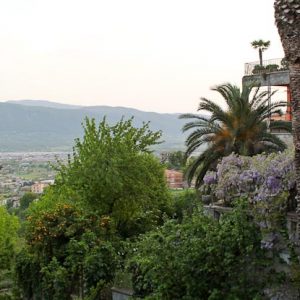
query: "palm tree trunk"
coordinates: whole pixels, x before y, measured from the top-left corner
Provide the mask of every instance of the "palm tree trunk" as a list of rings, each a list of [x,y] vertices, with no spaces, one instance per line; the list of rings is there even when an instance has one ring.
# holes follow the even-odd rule
[[[260,66],[263,66],[262,51],[262,50],[263,49],[259,48],[259,56]]]
[[[299,0],[274,0],[275,15],[275,19],[287,61],[289,64],[291,93],[292,99],[292,109],[293,135],[295,150],[296,183],[297,185],[297,197],[296,195],[297,206],[296,210],[298,218],[297,234],[298,244],[300,240],[300,167],[300,37],[300,23]]]
[[[295,148],[295,157],[296,179],[296,183],[298,192],[296,197],[297,205],[296,211],[298,216],[298,225],[297,232],[299,242],[300,240],[300,62],[296,63],[290,64],[290,81],[292,100],[293,124],[293,137]]]

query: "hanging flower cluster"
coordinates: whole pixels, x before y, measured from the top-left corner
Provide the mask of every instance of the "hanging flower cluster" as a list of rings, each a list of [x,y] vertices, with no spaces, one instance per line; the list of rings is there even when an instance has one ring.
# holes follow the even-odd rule
[[[264,201],[279,195],[283,192],[291,190],[295,185],[295,169],[293,161],[293,154],[291,150],[287,150],[281,153],[262,154],[252,157],[241,156],[233,154],[226,157],[219,163],[215,172],[208,172],[204,178],[203,190],[209,190],[214,198],[218,200],[223,200],[230,203],[235,198],[245,196],[252,202]]]

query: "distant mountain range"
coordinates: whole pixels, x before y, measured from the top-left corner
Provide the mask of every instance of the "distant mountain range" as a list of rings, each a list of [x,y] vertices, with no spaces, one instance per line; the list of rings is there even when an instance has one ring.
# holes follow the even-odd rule
[[[14,101],[0,102],[0,152],[39,151],[69,151],[72,147],[75,138],[82,136],[83,132],[81,124],[85,117],[94,118],[99,122],[105,115],[109,123],[113,124],[120,120],[122,117],[127,118],[134,117],[134,125],[139,126],[144,122],[150,121],[150,126],[152,130],[162,130],[164,142],[156,147],[156,150],[175,150],[184,149],[184,144],[185,136],[181,131],[183,124],[187,121],[178,119],[179,114],[164,114],[152,112],[146,112],[135,109],[123,107],[95,106],[87,106],[89,107],[62,104],[58,103],[41,100],[22,100],[20,101]]]

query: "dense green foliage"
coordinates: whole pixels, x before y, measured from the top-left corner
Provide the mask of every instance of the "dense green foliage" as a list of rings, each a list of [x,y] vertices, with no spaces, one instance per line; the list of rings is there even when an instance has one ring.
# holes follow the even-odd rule
[[[131,119],[127,121],[122,120],[113,126],[109,126],[105,119],[97,126],[95,120],[86,119],[83,140],[76,139],[72,155],[66,164],[59,162],[57,168],[58,173],[55,184],[48,189],[38,202],[32,203],[27,211],[27,218],[24,229],[25,245],[17,257],[16,266],[17,281],[21,296],[26,299],[32,298],[49,300],[70,299],[74,296],[91,299],[97,299],[104,288],[112,283],[119,260],[119,255],[123,239],[152,229],[163,221],[163,213],[170,210],[170,195],[165,183],[163,167],[148,149],[160,139],[160,132],[152,132],[146,123],[140,128],[133,127]],[[31,198],[27,194],[21,205],[27,207]]]
[[[20,202],[20,209],[22,210],[26,210],[32,202],[36,199],[37,199],[38,195],[34,193],[30,192],[29,192],[27,193],[26,193],[21,197]]]
[[[26,246],[18,255],[16,263],[17,279],[18,284],[21,289],[21,297],[28,299],[32,298],[50,300],[71,299],[72,294],[80,296],[89,295],[97,286],[100,281],[102,287],[106,284],[112,281],[117,264],[117,254],[110,237],[112,236],[110,220],[108,217],[100,217],[94,214],[85,212],[71,205],[63,204],[57,204],[56,207],[43,212],[35,212],[30,215],[26,223]]]
[[[192,217],[185,218],[182,225],[170,220],[158,230],[146,234],[135,247],[135,251],[129,262],[129,267],[132,272],[133,284],[136,295],[142,296],[148,299],[247,299],[253,299],[260,289],[263,282],[262,276],[256,277],[259,258],[263,255],[260,245],[260,236],[259,231],[252,221],[248,219],[245,209],[241,207],[221,218],[220,222],[213,220],[210,216],[205,216],[201,210],[194,213]]]
[[[83,299],[90,300],[102,299],[102,295],[115,283],[128,284],[133,287],[137,297],[149,299],[252,299],[261,292],[265,282],[265,274],[270,270],[261,264],[265,248],[274,251],[269,242],[270,233],[277,236],[275,231],[263,231],[255,225],[264,222],[282,226],[282,210],[279,215],[276,210],[284,200],[283,195],[267,218],[261,218],[260,212],[268,210],[271,206],[260,206],[252,215],[255,221],[249,219],[249,207],[242,203],[230,213],[226,214],[218,221],[205,214],[199,206],[199,190],[178,190],[170,192],[166,187],[163,165],[151,154],[150,147],[158,141],[160,133],[149,130],[148,123],[136,129],[130,120],[122,120],[112,127],[104,119],[98,126],[94,120],[87,119],[84,126],[84,139],[76,139],[73,153],[66,164],[58,162],[56,182],[36,202],[34,194],[25,194],[21,201],[20,211],[23,217],[27,216],[20,232],[23,240],[22,247],[15,257],[16,245],[17,218],[8,214],[5,210],[0,211],[1,221],[8,220],[4,225],[0,223],[0,259],[5,256],[3,270],[8,278],[14,260],[15,280],[14,299],[59,300]],[[1,227],[9,229],[10,224],[15,224],[8,235]],[[182,155],[174,155],[174,165]]]
[[[216,165],[218,159],[233,153],[249,156],[264,152],[279,151],[286,149],[286,144],[278,137],[270,132],[270,130],[278,129],[291,131],[291,126],[290,122],[278,121],[273,121],[268,125],[267,121],[270,116],[275,113],[280,113],[280,108],[286,106],[286,102],[273,102],[269,105],[270,96],[267,91],[260,92],[258,87],[252,94],[253,85],[244,85],[242,91],[236,86],[229,84],[215,86],[212,90],[218,92],[224,99],[227,107],[224,109],[213,101],[202,97],[198,110],[207,112],[211,116],[205,117],[200,115],[190,114],[181,115],[181,118],[193,119],[182,128],[185,131],[193,130],[186,140],[187,149],[186,156],[189,157],[197,151],[201,145],[208,145],[207,149],[194,160],[187,170],[187,177],[190,184],[194,178],[197,188],[201,185],[203,177],[209,169]]]
[[[199,205],[200,201],[198,191],[197,191],[193,189],[187,189],[185,190],[173,190],[172,193],[172,200],[170,210],[171,215],[170,216],[180,222],[183,220],[184,216],[193,214],[195,208]]]
[[[5,208],[0,206],[0,299],[9,299],[9,295],[5,292],[12,286],[12,278],[11,273],[14,265],[14,261],[16,253],[18,246],[18,237],[19,221],[17,217],[11,215],[7,212]]]
[[[10,269],[12,261],[14,257],[14,254],[16,250],[18,237],[17,232],[19,228],[19,223],[18,219],[14,216],[12,216],[7,212],[5,208],[0,206],[0,269]]]
[[[124,236],[130,236],[142,229],[140,222],[148,229],[144,221],[148,220],[151,224],[161,217],[161,212],[168,204],[170,196],[165,183],[163,167],[159,162],[150,152],[149,147],[157,143],[160,136],[160,132],[152,132],[147,123],[140,128],[132,127],[132,119],[118,122],[115,126],[109,126],[105,119],[97,126],[95,120],[86,120],[83,140],[76,139],[73,154],[67,165],[59,164],[55,189],[59,191],[66,188],[72,191],[76,196],[80,205],[95,211],[100,215],[107,215],[113,218],[118,232]]]

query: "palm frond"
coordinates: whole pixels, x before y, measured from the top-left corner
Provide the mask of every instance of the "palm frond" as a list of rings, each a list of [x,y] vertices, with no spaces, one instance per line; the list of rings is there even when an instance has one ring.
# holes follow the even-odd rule
[[[185,132],[191,129],[198,128],[208,127],[209,125],[209,121],[198,120],[198,121],[189,122],[185,124],[182,128],[182,131]]]
[[[206,150],[199,156],[195,159],[195,160],[187,170],[186,175],[187,180],[189,185],[191,184],[194,178],[195,178],[196,182],[195,183],[195,187],[198,188],[204,177],[208,169],[209,169],[213,162],[216,162],[218,158],[222,156],[218,151],[214,151],[214,147],[211,147]]]
[[[285,150],[287,147],[286,143],[279,138],[279,137],[274,134],[273,134],[266,132],[262,132],[260,136],[259,141],[265,144],[266,145],[271,145],[271,144],[276,147],[281,151]]]
[[[253,97],[250,102],[249,101],[251,107],[254,109],[263,103],[264,104],[270,103],[269,102],[269,101],[274,95],[277,91],[276,90],[270,93],[267,91],[257,92]]]
[[[197,140],[198,140],[207,135],[214,134],[216,134],[216,130],[214,128],[206,127],[207,128],[198,129],[192,132],[187,138],[185,143],[187,146]]]
[[[185,157],[187,158],[191,156],[199,147],[203,145],[208,144],[214,141],[214,135],[207,135],[209,136],[205,136],[200,139],[196,139],[193,141],[192,141],[189,143],[185,152]]]
[[[206,172],[216,160],[220,157],[228,155],[233,152],[245,155],[252,155],[266,151],[280,151],[286,148],[286,144],[276,136],[267,131],[270,129],[283,129],[290,132],[291,125],[285,122],[279,121],[272,121],[268,129],[266,121],[275,113],[280,113],[282,108],[288,104],[284,101],[272,101],[270,104],[270,99],[277,91],[273,91],[271,94],[266,91],[261,92],[257,86],[252,94],[255,83],[243,86],[242,91],[234,85],[228,83],[216,86],[212,90],[218,92],[223,98],[228,106],[224,110],[220,105],[206,98],[202,98],[198,108],[209,113],[210,117],[205,118],[202,116],[191,114],[184,114],[179,118],[191,120],[183,126],[183,131],[193,130],[186,139],[186,156],[190,156],[204,144],[208,144],[209,148],[200,155],[188,169],[187,175],[189,181],[196,177],[196,186],[200,184]]]
[[[222,95],[228,106],[230,108],[234,107],[236,104],[236,99],[240,98],[240,91],[238,87],[229,83],[224,83],[226,84],[218,85],[216,86],[211,89],[213,91],[217,91],[218,93]]]

